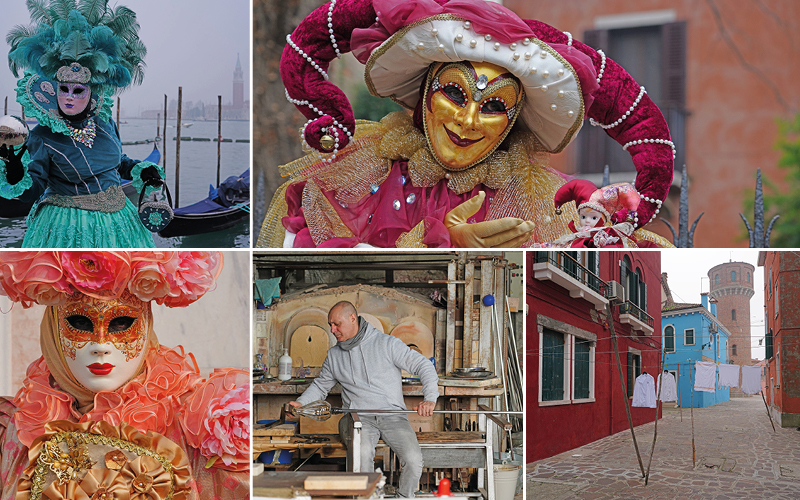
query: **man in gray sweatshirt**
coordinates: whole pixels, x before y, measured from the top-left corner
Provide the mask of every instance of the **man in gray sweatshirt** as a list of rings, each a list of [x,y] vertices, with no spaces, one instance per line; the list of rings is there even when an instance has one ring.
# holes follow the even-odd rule
[[[343,408],[366,409],[406,409],[402,393],[402,369],[419,376],[423,386],[424,400],[416,409],[420,416],[431,416],[438,396],[438,377],[432,363],[421,354],[412,350],[399,339],[382,333],[358,315],[356,309],[350,302],[342,301],[331,307],[328,316],[328,323],[338,343],[329,350],[319,375],[304,393],[290,405],[297,407],[319,400],[324,400],[337,381],[342,387]],[[421,451],[406,414],[380,414],[358,413],[362,423],[361,470],[368,473],[374,470],[375,448],[380,438],[398,455],[402,469],[400,476],[398,493],[405,497],[413,497],[421,475],[423,466]],[[352,419],[346,414],[339,422],[340,435],[348,436],[352,427]]]

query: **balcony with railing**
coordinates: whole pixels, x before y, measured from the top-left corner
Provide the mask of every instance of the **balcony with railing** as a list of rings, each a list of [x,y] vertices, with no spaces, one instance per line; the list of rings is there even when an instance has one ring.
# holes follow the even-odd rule
[[[534,279],[545,281],[551,281],[569,291],[570,297],[575,298],[582,298],[594,305],[595,309],[603,309],[608,302],[607,296],[609,285],[581,264],[577,258],[577,252],[553,251],[534,251],[533,275]]]
[[[631,301],[627,301],[620,305],[620,322],[624,324],[630,324],[633,330],[637,330],[649,335],[653,333],[654,329],[654,318],[648,314]]]

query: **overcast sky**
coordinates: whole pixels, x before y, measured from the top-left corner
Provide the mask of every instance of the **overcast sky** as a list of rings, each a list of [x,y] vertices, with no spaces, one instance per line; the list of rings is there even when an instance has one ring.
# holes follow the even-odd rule
[[[138,116],[140,110],[162,108],[165,93],[170,100],[177,99],[178,87],[182,85],[184,102],[201,100],[207,104],[216,104],[218,95],[222,95],[223,103],[232,101],[232,84],[237,55],[241,58],[245,84],[245,99],[249,100],[251,22],[250,21],[250,0],[110,0],[110,6],[124,5],[135,11],[140,25],[140,37],[148,49],[144,81],[141,86],[132,88],[121,94],[122,115]],[[3,0],[0,12],[0,45],[3,62],[0,66],[0,107],[5,96],[9,96],[9,112],[19,115],[19,105],[14,104],[16,81],[7,64],[8,46],[5,42],[5,35],[16,24],[30,25],[30,18],[24,0]]]
[[[765,354],[764,347],[757,344],[764,336],[764,268],[757,265],[758,250],[745,250],[737,249],[731,250],[709,249],[677,249],[675,250],[661,250],[661,269],[668,274],[668,282],[675,302],[700,303],[700,292],[709,292],[709,280],[707,274],[712,267],[727,262],[733,261],[750,263],[755,267],[754,276],[754,287],[755,293],[750,302],[752,358],[763,359]]]

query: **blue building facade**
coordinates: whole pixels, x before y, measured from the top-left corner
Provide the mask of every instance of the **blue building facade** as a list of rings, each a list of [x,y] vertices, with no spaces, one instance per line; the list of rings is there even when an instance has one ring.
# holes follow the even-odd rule
[[[730,334],[716,318],[716,303],[709,303],[707,294],[701,294],[701,304],[677,303],[673,302],[664,278],[663,283],[667,292],[667,300],[662,303],[662,340],[666,356],[665,369],[673,374],[678,384],[678,404],[682,407],[707,407],[730,399],[730,388],[719,388],[717,375],[716,391],[712,393],[697,390],[692,394],[695,362],[700,361],[719,363],[727,363],[728,343]]]

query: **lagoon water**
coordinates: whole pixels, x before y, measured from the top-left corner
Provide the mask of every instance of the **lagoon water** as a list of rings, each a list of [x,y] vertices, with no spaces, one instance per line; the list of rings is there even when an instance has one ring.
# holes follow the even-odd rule
[[[182,126],[179,193],[175,190],[176,144],[176,119],[168,120],[166,151],[158,144],[166,160],[167,182],[174,201],[179,197],[180,206],[187,206],[205,198],[208,194],[210,184],[216,186],[217,154],[217,143],[213,141],[217,134],[217,121],[182,121],[190,127]],[[171,248],[246,248],[250,246],[250,216],[235,226],[226,230],[198,235],[182,237],[163,238],[157,234],[153,234],[156,246]],[[228,176],[241,175],[250,165],[250,142],[222,142],[220,179],[225,180]],[[120,132],[122,143],[152,139],[156,136],[156,120],[138,119],[121,119]],[[21,246],[26,226],[24,218],[12,219],[0,219],[0,248]],[[222,121],[222,137],[233,139],[250,139],[250,121]],[[152,144],[126,145],[122,149],[129,158],[143,159],[153,150]],[[188,137],[208,138],[213,140],[206,142],[184,140]]]

